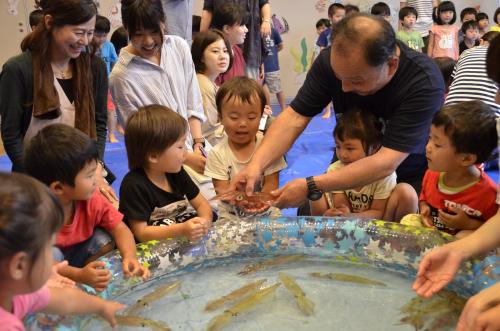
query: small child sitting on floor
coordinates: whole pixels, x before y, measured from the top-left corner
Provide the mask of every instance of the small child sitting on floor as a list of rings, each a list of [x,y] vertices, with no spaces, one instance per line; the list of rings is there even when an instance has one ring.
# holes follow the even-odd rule
[[[345,216],[354,215],[362,217],[369,217],[379,219],[393,220],[395,211],[393,204],[387,202],[396,185],[396,173],[394,172],[388,176],[365,186],[340,191],[326,192],[320,200],[310,201],[311,215],[338,216]],[[382,123],[372,114],[355,108],[341,115],[334,130],[335,152],[339,160],[330,165],[328,172],[335,171],[353,162],[376,153],[381,146],[382,140]],[[417,197],[415,192],[415,211]]]
[[[129,225],[137,240],[143,242],[151,240],[186,237],[191,241],[197,241],[207,234],[213,218],[211,207],[196,185],[186,172],[182,165],[185,160],[186,152],[185,142],[188,129],[188,123],[183,117],[165,106],[157,105],[150,105],[140,108],[130,116],[127,122],[125,134],[125,142],[130,172],[125,175],[120,187],[120,205],[119,210],[125,215],[125,219]]]
[[[149,274],[148,269],[140,265],[137,259],[135,241],[129,228],[122,221],[123,217],[103,195],[96,188],[95,180],[98,155],[97,148],[93,140],[79,130],[63,124],[54,124],[46,127],[37,133],[26,148],[25,157],[26,170],[29,174],[47,185],[62,204],[64,212],[64,223],[57,236],[55,245],[58,249],[55,255],[56,260],[68,260],[69,265],[59,269],[60,274],[77,282],[92,286],[98,291],[104,290],[111,279],[111,274],[105,267],[104,262],[94,260],[113,249],[115,243],[121,254],[123,271],[124,276],[131,276],[142,275],[145,280]]]
[[[487,105],[480,101],[467,101],[446,106],[436,113],[433,119],[428,143],[426,147],[426,154],[429,168],[424,176],[419,205],[420,209],[421,221],[425,226],[433,227],[460,237],[464,237],[479,227],[496,213],[498,207],[496,203],[497,185],[477,165],[486,161],[497,144],[496,119],[494,111]],[[419,225],[404,220],[403,224]]]

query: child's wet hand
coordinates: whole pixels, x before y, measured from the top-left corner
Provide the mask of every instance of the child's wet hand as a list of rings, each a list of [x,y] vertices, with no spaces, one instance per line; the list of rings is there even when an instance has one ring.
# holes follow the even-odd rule
[[[122,265],[123,273],[125,278],[131,277],[134,276],[138,276],[142,278],[143,280],[147,280],[149,277],[149,273],[150,275],[149,269],[146,267],[142,266],[136,258],[123,258]]]
[[[189,220],[184,223],[184,233],[190,242],[196,242],[200,240],[204,235],[204,226],[201,221],[199,217],[195,217],[195,218]]]
[[[107,301],[103,300],[103,306],[100,315],[109,322],[109,323],[114,329],[117,325],[117,323],[115,315],[116,315],[117,311],[122,310],[126,307],[126,306],[118,302],[112,301]]]
[[[109,270],[105,268],[105,263],[101,261],[93,261],[88,264],[81,269],[80,274],[80,278],[82,283],[92,286],[95,290],[99,292],[104,290],[107,286],[111,279],[111,274]]]

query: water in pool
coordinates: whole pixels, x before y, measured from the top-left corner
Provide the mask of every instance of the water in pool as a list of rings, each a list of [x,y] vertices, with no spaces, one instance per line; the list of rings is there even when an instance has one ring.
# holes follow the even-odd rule
[[[411,288],[412,279],[405,275],[364,265],[341,263],[326,259],[298,256],[285,258],[232,259],[187,272],[162,277],[119,296],[115,299],[129,306],[123,315],[130,313],[146,320],[146,322],[136,319],[129,321],[140,326],[119,326],[124,330],[143,330],[149,327],[156,330],[207,330],[210,324],[213,329],[236,330],[435,330],[452,330],[465,301],[449,292],[430,300],[417,298]],[[235,294],[218,308],[216,303],[210,306],[216,310],[205,312],[206,304],[213,300],[219,299],[251,283],[255,283],[242,294]],[[110,330],[103,320],[92,320],[84,330]],[[290,277],[299,287],[290,285]],[[162,288],[167,294],[157,295]],[[307,302],[299,308],[298,301]],[[285,287],[283,283],[284,278],[289,286]],[[218,323],[223,320],[228,324]],[[152,303],[144,305],[144,301]],[[164,286],[170,284],[170,289]]]

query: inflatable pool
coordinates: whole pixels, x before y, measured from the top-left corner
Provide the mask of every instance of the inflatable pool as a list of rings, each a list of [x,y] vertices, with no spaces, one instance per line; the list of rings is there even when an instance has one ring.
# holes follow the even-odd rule
[[[121,271],[121,259],[116,251],[102,258],[113,273],[113,280],[101,296],[125,303],[129,307],[123,313],[122,323],[127,330],[214,330],[222,328],[244,330],[316,330],[320,328],[350,330],[425,330],[452,330],[453,318],[457,317],[465,298],[496,282],[500,274],[500,262],[495,254],[466,263],[441,297],[428,302],[416,297],[410,287],[422,255],[434,247],[450,241],[453,237],[439,231],[374,220],[360,219],[309,217],[291,217],[223,220],[216,222],[205,239],[195,245],[175,240],[153,241],[137,245],[141,263],[148,265],[152,273],[150,281],[145,282],[135,279],[123,279]],[[90,317],[62,317],[39,314],[27,318],[26,325],[29,330],[92,330],[111,329],[104,321]],[[210,304],[219,299],[218,309],[209,309]],[[245,288],[253,286],[253,290],[243,294]],[[160,291],[170,286],[165,293]]]

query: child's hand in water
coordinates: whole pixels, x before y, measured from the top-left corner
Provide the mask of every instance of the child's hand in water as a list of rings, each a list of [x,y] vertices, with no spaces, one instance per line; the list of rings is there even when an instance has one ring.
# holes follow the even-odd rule
[[[102,300],[102,306],[100,310],[99,314],[102,318],[106,319],[113,328],[117,326],[117,322],[115,316],[117,311],[121,310],[125,308],[125,305],[122,304],[118,302]]]
[[[201,218],[197,217],[195,217],[183,223],[184,227],[184,234],[188,239],[191,242],[196,242],[198,241],[204,236],[205,232],[204,227],[205,227],[203,222]]]
[[[93,287],[97,292],[103,291],[107,286],[111,279],[111,274],[109,270],[105,269],[105,263],[101,261],[93,261],[88,264],[81,269],[80,268],[79,282],[83,283]]]
[[[147,280],[150,276],[150,272],[148,268],[141,265],[137,259],[138,258],[132,257],[134,258],[123,257],[122,261],[122,265],[123,273],[126,278],[133,276],[137,276],[142,277],[143,280]]]
[[[61,288],[68,287],[72,288],[76,287],[76,283],[72,280],[59,274],[59,270],[64,267],[68,266],[68,261],[61,261],[63,262],[55,263],[52,268],[52,273],[50,277],[47,282],[47,286],[50,287],[57,287]]]
[[[195,217],[190,220],[195,220],[199,222],[203,227],[204,236],[205,235],[207,234],[210,227],[212,223],[211,221],[201,217]]]

